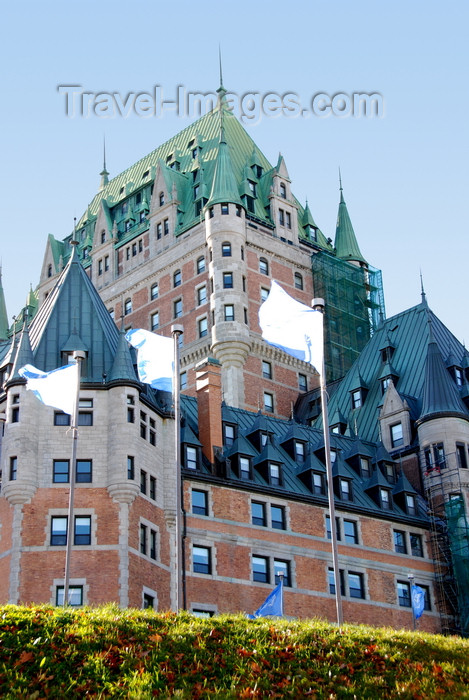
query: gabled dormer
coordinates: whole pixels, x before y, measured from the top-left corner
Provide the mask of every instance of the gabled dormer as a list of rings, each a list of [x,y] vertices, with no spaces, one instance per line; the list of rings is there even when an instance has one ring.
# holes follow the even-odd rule
[[[371,477],[372,469],[371,465],[374,454],[373,450],[369,446],[365,445],[356,435],[349,449],[344,452],[343,457],[344,459],[362,479],[367,480]]]
[[[351,385],[350,394],[350,407],[352,410],[359,409],[363,406],[369,389],[361,374],[359,364],[357,363],[351,376],[350,387]]]
[[[332,471],[334,494],[340,501],[347,502],[354,502],[354,495],[353,484],[354,476],[352,471],[346,464],[340,452],[338,452],[334,460]]]
[[[272,435],[270,435],[268,440],[264,446],[260,455],[253,460],[253,465],[266,482],[272,486],[279,487],[283,486],[283,473],[282,469],[283,463],[283,456],[275,443]]]
[[[244,481],[253,480],[252,468],[253,460],[259,455],[253,447],[249,440],[243,435],[239,435],[234,441],[231,446],[227,449],[226,454],[227,461],[229,462],[231,474],[237,478]]]
[[[391,362],[386,361],[382,370],[378,376],[378,379],[380,383],[381,391],[383,397],[388,387],[391,382],[395,385],[397,384],[399,377],[397,370],[392,366]]]
[[[412,439],[411,432],[410,409],[406,399],[403,400],[397,391],[392,380],[389,381],[379,415],[382,440],[384,445],[388,451],[400,449],[411,444]]]
[[[392,492],[394,501],[408,516],[419,516],[418,508],[417,493],[405,475],[403,471],[401,471],[397,482]]]
[[[393,507],[392,491],[393,487],[385,477],[380,467],[377,464],[370,479],[364,488],[365,493],[371,497],[378,507],[385,511],[391,511]]]
[[[387,483],[393,486],[396,482],[396,465],[392,457],[382,442],[380,442],[376,450],[374,464],[387,481]]]
[[[462,388],[465,382],[465,377],[463,369],[460,362],[457,359],[451,350],[446,360],[446,366],[457,387],[460,389]]]
[[[269,440],[269,437],[273,435],[273,431],[271,428],[266,416],[259,411],[251,427],[246,435],[252,444],[258,452],[261,452]]]
[[[298,423],[292,419],[289,422],[289,427],[285,436],[280,443],[282,447],[297,464],[300,465],[304,463],[306,458],[307,445],[308,441],[303,429]]]
[[[347,426],[347,420],[340,410],[341,409],[336,409],[336,410],[329,420],[330,428],[331,432],[335,434],[342,435],[346,434]]]
[[[189,425],[183,424],[181,427],[181,464],[183,468],[195,471],[200,471],[202,464],[202,447],[201,443]]]
[[[305,460],[302,465],[298,465],[296,474],[310,491],[313,495],[326,497],[326,486],[327,482],[326,475],[326,467],[312,451],[308,448]]]

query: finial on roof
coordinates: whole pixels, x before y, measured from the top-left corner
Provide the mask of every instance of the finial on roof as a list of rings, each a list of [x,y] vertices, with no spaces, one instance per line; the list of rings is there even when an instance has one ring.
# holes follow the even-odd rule
[[[343,190],[342,183],[340,165],[339,168],[339,182],[340,200],[342,202],[344,202],[343,194]]]
[[[219,96],[218,101],[218,105],[220,109],[225,95],[226,95],[226,90],[223,84],[222,60],[221,51],[221,46],[219,43],[219,86],[217,92]]]
[[[109,177],[108,179],[109,173],[106,167],[106,153],[105,136],[103,136],[103,169],[100,174],[101,178],[100,186],[100,190],[101,192],[108,183],[109,179]]]
[[[420,273],[421,291],[421,296],[422,304],[427,305],[426,295],[425,292],[424,288],[422,271],[420,269]]]

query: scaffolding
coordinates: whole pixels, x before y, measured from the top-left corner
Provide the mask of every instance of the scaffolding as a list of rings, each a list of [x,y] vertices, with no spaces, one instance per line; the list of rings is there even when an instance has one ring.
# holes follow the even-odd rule
[[[326,306],[325,321],[325,346],[326,380],[329,383],[343,377],[355,361],[377,327],[385,317],[384,300],[381,271],[368,267],[362,267],[336,257],[324,251],[312,256],[312,267],[315,296],[324,298]]]
[[[447,634],[459,634],[465,637],[469,636],[469,526],[464,499],[464,493],[461,487],[459,467],[451,468],[445,464],[427,470],[425,474],[426,480],[426,496],[429,507],[432,546],[435,560],[437,601],[442,621],[442,631]]]

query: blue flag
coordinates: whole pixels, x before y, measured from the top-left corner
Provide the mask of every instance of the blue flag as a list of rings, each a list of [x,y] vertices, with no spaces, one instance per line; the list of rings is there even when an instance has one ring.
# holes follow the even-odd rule
[[[323,314],[297,301],[287,294],[277,282],[272,281],[270,292],[266,300],[259,309],[259,323],[262,330],[262,336],[266,342],[283,350],[287,353],[314,366],[318,373],[322,373],[323,357]]]
[[[422,588],[417,585],[413,584],[411,587],[411,596],[413,612],[416,619],[418,619],[422,614],[424,609],[425,603],[425,592]]]
[[[283,616],[283,583],[281,580],[276,587],[267,597],[262,605],[255,611],[253,615],[246,615],[250,619],[255,619],[259,617],[270,616]]]
[[[60,367],[49,372],[44,372],[28,364],[18,370],[18,374],[27,380],[26,388],[33,391],[37,398],[43,403],[60,410],[72,416],[76,405],[79,382],[78,369],[78,364],[74,362],[67,365]]]
[[[137,366],[140,381],[150,384],[154,388],[170,392],[172,391],[174,341],[170,338],[166,337],[141,329],[135,329],[127,332],[125,337],[130,344],[137,349]]]

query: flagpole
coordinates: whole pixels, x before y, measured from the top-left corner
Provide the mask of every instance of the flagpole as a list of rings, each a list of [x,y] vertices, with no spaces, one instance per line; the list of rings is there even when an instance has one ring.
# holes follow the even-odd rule
[[[328,490],[328,499],[330,523],[332,556],[335,587],[335,594],[337,623],[340,628],[343,623],[343,617],[342,602],[340,582],[340,573],[338,559],[338,550],[335,509],[330,444],[330,435],[325,374],[325,357],[323,353],[322,367],[320,374],[320,385],[324,440],[325,455]],[[312,300],[312,308],[324,314],[324,300],[320,298],[316,298]]]
[[[414,581],[414,576],[411,572],[411,574],[408,574],[408,578],[410,585],[410,598],[412,614],[413,628],[414,632],[416,629],[416,619],[413,601],[412,594],[412,588]]]
[[[180,388],[179,365],[179,338],[183,332],[183,326],[179,324],[173,324],[171,328],[174,344],[173,392],[174,401],[175,441],[176,475],[176,508],[175,531],[175,542],[176,548],[174,581],[176,582],[175,597],[175,612],[178,612],[181,606],[184,610],[186,606],[185,595],[185,563],[182,558],[183,549],[182,546],[182,529],[181,525],[182,517],[182,502],[181,457],[180,434]]]
[[[81,351],[74,351],[73,356],[78,366],[77,379],[76,399],[72,416],[72,423],[71,427],[72,435],[72,449],[69,476],[69,499],[67,529],[66,548],[63,607],[68,606],[70,572],[72,545],[74,506],[75,479],[78,435],[78,417],[81,368],[81,362],[85,357],[85,353]]]

